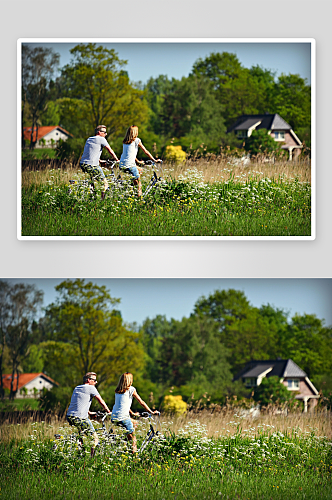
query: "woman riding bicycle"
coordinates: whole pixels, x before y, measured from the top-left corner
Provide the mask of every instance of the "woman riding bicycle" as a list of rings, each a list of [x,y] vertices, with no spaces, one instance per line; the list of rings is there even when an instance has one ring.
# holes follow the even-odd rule
[[[133,125],[128,128],[124,139],[123,140],[123,151],[120,160],[119,168],[129,172],[133,178],[133,183],[138,186],[138,196],[142,196],[142,190],[140,178],[140,174],[142,173],[142,168],[137,168],[135,162],[139,164],[145,164],[136,158],[138,151],[139,146],[147,156],[155,163],[161,162],[160,158],[156,160],[146,148],[138,137],[138,127]]]
[[[127,371],[120,377],[119,382],[115,391],[115,403],[112,410],[111,419],[112,422],[126,429],[127,439],[132,442],[133,453],[137,453],[137,446],[136,437],[134,434],[136,425],[136,421],[132,420],[129,415],[138,416],[140,415],[131,411],[132,400],[133,396],[147,412],[156,415],[160,413],[157,411],[152,411],[144,401],[140,397],[137,393],[135,388],[132,386],[133,380],[133,375]]]

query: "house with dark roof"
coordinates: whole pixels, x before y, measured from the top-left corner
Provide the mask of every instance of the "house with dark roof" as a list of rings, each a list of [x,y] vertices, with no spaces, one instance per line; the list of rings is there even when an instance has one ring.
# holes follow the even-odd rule
[[[55,144],[60,140],[66,141],[70,137],[74,137],[67,131],[59,126],[42,126],[38,127],[34,127],[33,134],[33,142],[36,142],[35,147],[38,148],[47,147],[51,147]],[[25,141],[30,142],[31,139],[32,127],[24,127],[23,132]]]
[[[294,159],[300,155],[303,144],[292,129],[290,125],[277,113],[273,114],[265,113],[267,114],[249,115],[242,115],[237,120],[227,131],[227,133],[234,132],[240,140],[244,140],[250,136],[254,130],[266,129],[268,134],[277,142],[281,143],[281,148],[288,151],[289,156],[289,160]]]
[[[290,359],[283,360],[279,359],[275,360],[253,360],[247,363],[243,369],[234,377],[233,381],[241,379],[247,388],[254,389],[261,384],[264,377],[276,376],[280,378],[280,382],[284,384],[289,391],[294,391],[296,399],[303,401],[304,407],[304,411],[307,412],[309,401],[310,409],[317,405],[319,393],[310,380],[307,375],[295,362]]]
[[[17,375],[14,375],[13,388],[15,391],[17,387],[16,397],[21,398],[27,396],[33,397],[45,388],[49,390],[53,387],[59,384],[43,373],[24,373],[19,375],[18,382],[18,389],[17,386]],[[2,377],[3,384],[3,388],[10,390],[12,377],[12,374],[3,374]]]

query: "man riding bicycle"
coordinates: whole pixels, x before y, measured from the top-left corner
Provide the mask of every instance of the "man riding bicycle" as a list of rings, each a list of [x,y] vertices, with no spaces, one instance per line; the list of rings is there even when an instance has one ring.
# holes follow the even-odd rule
[[[105,125],[98,125],[95,130],[95,135],[88,138],[85,144],[83,154],[80,160],[80,166],[83,172],[89,174],[92,179],[102,180],[104,185],[104,190],[101,195],[103,200],[105,196],[105,192],[108,188],[108,183],[104,173],[99,164],[100,157],[103,149],[105,147],[115,160],[119,161],[116,155],[108,143],[106,139],[107,134]]]
[[[95,413],[89,411],[93,397],[97,398],[96,399],[105,410],[107,413],[111,413],[107,405],[100,395],[95,386],[97,385],[96,374],[93,372],[87,372],[83,378],[83,384],[78,386],[74,389],[66,417],[69,424],[76,427],[81,431],[86,430],[94,437],[94,447],[91,448],[91,456],[93,457],[95,453],[95,448],[99,441],[98,436],[92,423],[88,416],[89,415],[95,415]]]

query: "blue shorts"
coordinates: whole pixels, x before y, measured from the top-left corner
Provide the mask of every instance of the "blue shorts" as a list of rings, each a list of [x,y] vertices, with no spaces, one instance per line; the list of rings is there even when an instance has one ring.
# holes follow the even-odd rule
[[[111,422],[125,429],[127,434],[130,434],[134,432],[134,427],[131,418],[128,418],[124,420],[119,421],[115,418],[112,418],[111,416]]]
[[[139,172],[136,166],[133,166],[129,167],[122,163],[120,163],[119,166],[120,170],[123,170],[129,173],[133,176],[134,179],[138,179],[140,176]]]
[[[88,173],[92,179],[93,178],[94,178],[98,180],[101,179],[105,178],[105,175],[101,167],[99,166],[93,166],[86,164],[80,163],[80,167],[84,173]]]

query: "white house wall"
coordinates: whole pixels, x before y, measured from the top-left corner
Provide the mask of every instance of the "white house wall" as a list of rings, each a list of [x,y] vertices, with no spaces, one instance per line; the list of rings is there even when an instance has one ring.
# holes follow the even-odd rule
[[[40,391],[44,388],[48,389],[49,390],[55,385],[53,384],[42,377],[37,377],[37,378],[29,382],[24,386],[27,390],[28,391],[27,395],[34,395],[34,388]],[[16,397],[21,398],[23,397],[23,393],[22,395],[19,390],[16,396]]]
[[[64,134],[62,131],[55,129],[45,135],[42,139],[38,140],[36,147],[43,147],[42,140],[43,138],[45,141],[46,145],[51,145],[51,143],[52,138],[54,142],[58,142],[60,139],[64,141],[68,140],[68,135]]]

